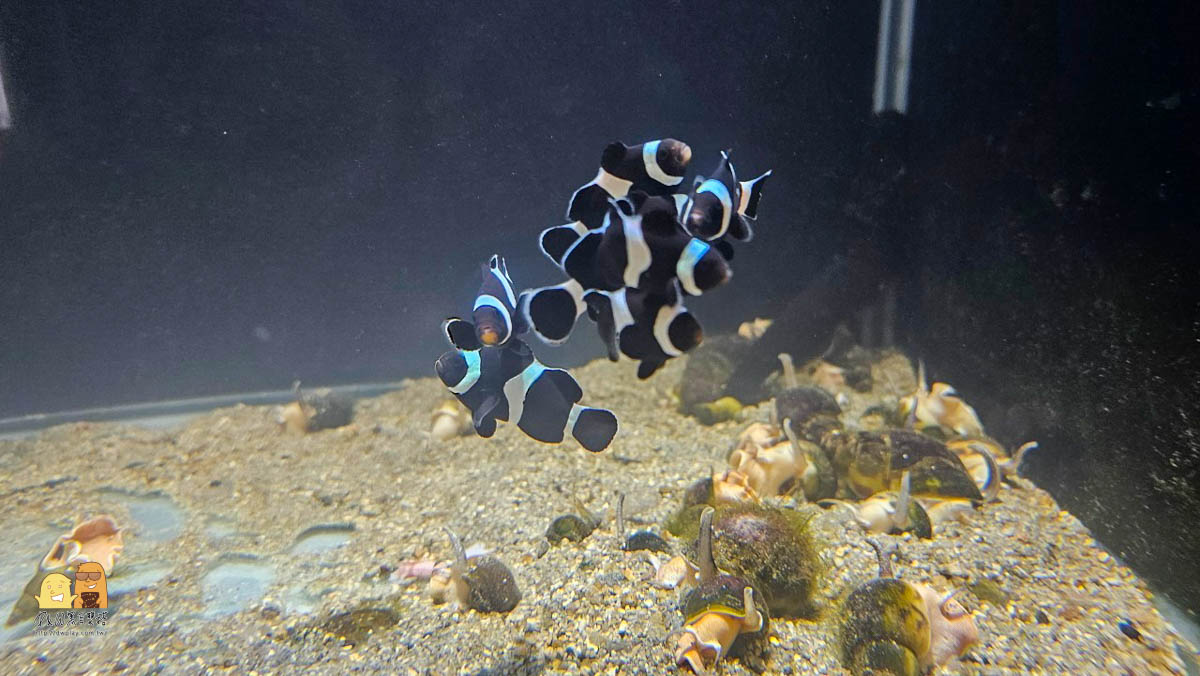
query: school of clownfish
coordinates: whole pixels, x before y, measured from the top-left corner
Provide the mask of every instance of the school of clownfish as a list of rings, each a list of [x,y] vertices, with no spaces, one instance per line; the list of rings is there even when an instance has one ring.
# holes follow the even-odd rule
[[[750,241],[763,185],[770,172],[740,183],[727,152],[722,152],[719,164],[708,178],[698,176],[688,186],[684,179],[693,154],[688,144],[668,138],[630,146],[615,142],[604,148],[596,178],[574,191],[567,210],[568,223],[545,229],[538,238],[542,252],[569,277],[564,282],[517,293],[502,257],[494,254],[483,268],[483,280],[469,320],[453,317],[443,321],[442,330],[453,347],[435,361],[436,374],[453,395],[471,411],[473,428],[482,438],[494,435],[497,421],[514,422],[526,435],[545,443],[559,443],[569,435],[591,452],[604,451],[615,435],[619,425],[612,411],[581,405],[583,390],[569,372],[541,364],[521,336],[530,333],[549,345],[567,341],[579,317],[586,313],[596,325],[612,362],[624,355],[639,362],[637,377],[647,379],[668,360],[694,349],[704,338],[700,324],[684,306],[685,296],[698,296],[729,281],[735,242]]]

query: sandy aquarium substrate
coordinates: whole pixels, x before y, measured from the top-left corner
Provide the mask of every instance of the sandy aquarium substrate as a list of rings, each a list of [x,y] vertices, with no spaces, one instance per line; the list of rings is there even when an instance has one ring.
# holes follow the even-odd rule
[[[405,674],[659,674],[675,672],[673,652],[681,624],[677,592],[651,587],[652,567],[644,554],[620,552],[613,518],[616,490],[626,492],[626,514],[633,527],[658,529],[690,483],[725,465],[725,456],[744,422],[705,426],[674,411],[670,391],[681,375],[681,359],[650,380],[637,382],[632,364],[596,362],[575,371],[588,403],[614,409],[622,429],[608,451],[592,455],[572,443],[544,446],[505,424],[492,440],[468,436],[437,443],[429,435],[431,411],[448,396],[435,378],[410,381],[398,391],[358,402],[353,425],[297,437],[282,433],[267,406],[239,406],[213,411],[168,431],[116,424],[75,423],[0,444],[0,489],[6,545],[0,553],[0,600],[8,611],[57,536],[84,518],[107,513],[128,529],[125,549],[108,584],[113,598],[103,636],[38,636],[32,620],[4,628],[0,645],[0,673],[237,673],[378,671]],[[899,535],[898,575],[947,591],[988,579],[1003,593],[987,601],[965,591],[958,598],[975,614],[981,641],[940,674],[1184,674],[1197,654],[1155,610],[1148,587],[1093,540],[1081,523],[1028,481],[1018,479],[964,522],[944,524],[930,541]],[[845,511],[833,508],[814,520],[827,570],[816,593],[822,616],[814,620],[773,619],[766,671],[783,674],[840,674],[833,630],[840,598],[876,574],[875,556]],[[392,573],[403,561],[450,558],[447,526],[468,545],[482,545],[509,565],[524,597],[511,613],[486,615],[431,601],[424,581],[398,581]],[[573,495],[605,519],[582,543],[549,546],[544,533],[553,517],[574,511]],[[718,667],[725,674],[753,673],[736,658]],[[1129,638],[1118,625],[1132,621],[1141,638]]]

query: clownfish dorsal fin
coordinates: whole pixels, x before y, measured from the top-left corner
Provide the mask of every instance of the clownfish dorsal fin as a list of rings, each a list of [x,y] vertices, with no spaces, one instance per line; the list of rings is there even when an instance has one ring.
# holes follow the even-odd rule
[[[740,183],[741,198],[738,209],[739,213],[748,218],[753,220],[757,218],[757,211],[763,188],[766,179],[771,176],[773,171],[770,170],[757,177],[749,181]]]
[[[614,141],[606,146],[602,153],[600,163],[601,167],[608,171],[612,168],[620,165],[628,153],[629,147],[622,142],[618,141]]]

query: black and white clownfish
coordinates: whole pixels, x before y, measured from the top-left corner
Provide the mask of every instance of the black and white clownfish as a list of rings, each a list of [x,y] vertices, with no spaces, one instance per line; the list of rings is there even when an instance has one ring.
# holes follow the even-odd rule
[[[568,221],[581,223],[585,228],[592,229],[600,227],[610,199],[622,198],[632,190],[639,190],[652,195],[664,195],[679,192],[692,154],[689,145],[675,139],[667,138],[630,146],[617,142],[611,143],[603,151],[598,172],[594,179],[575,191],[568,206],[566,217]]]
[[[726,242],[711,244],[690,236],[679,222],[680,196],[651,196],[636,190],[623,199],[612,200],[601,229],[589,231],[572,244],[562,257],[562,267],[571,279],[561,284],[526,291],[519,307],[524,324],[545,342],[556,344],[567,340],[576,320],[586,309],[584,297],[590,291],[614,292],[626,288],[636,288],[658,296],[666,296],[677,279],[688,294],[699,295],[728,281],[732,274],[727,262]]]
[[[482,283],[472,309],[472,323],[454,317],[443,322],[443,330],[452,344],[463,349],[478,349],[483,346],[492,347],[503,345],[510,339],[526,331],[523,319],[517,309],[519,300],[503,259],[498,255],[494,255],[482,267]]]
[[[494,435],[497,421],[514,420],[519,428],[530,437],[546,443],[560,443],[568,433],[589,451],[600,452],[609,445],[618,428],[617,419],[611,411],[579,405],[583,390],[567,371],[546,367],[536,359],[528,345],[518,338],[512,337],[498,347],[481,347],[466,349],[459,345],[439,357],[435,364],[435,371],[443,383],[458,400],[471,411],[473,427],[484,438]],[[447,320],[447,335],[452,340],[464,336],[473,342],[475,331],[465,331],[470,323],[460,319]],[[458,327],[453,331],[448,327],[452,321]]]
[[[680,356],[698,346],[703,341],[703,331],[698,321],[683,305],[683,295],[676,281],[665,295],[627,287],[615,292],[597,291],[589,292],[585,298],[589,315],[597,324],[599,332],[607,347],[610,361],[618,361],[618,352],[639,362],[637,374],[639,379],[647,379],[669,359]]]
[[[720,240],[726,236],[739,241],[750,241],[753,233],[748,220],[755,220],[763,186],[772,172],[768,171],[748,182],[738,182],[734,168],[726,151],[722,151],[720,163],[712,176],[706,179],[698,176],[681,220],[687,231],[698,238],[711,242]]]

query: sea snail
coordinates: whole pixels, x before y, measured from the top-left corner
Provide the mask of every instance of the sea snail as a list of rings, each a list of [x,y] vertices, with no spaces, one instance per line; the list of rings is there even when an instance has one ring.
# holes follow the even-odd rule
[[[507,612],[513,609],[521,599],[521,593],[509,568],[497,558],[486,554],[468,558],[459,538],[447,528],[446,530],[456,557],[451,567],[451,578],[456,599],[461,607],[468,607],[479,612]]]
[[[850,593],[843,605],[839,640],[843,664],[854,674],[893,674],[897,676],[919,676],[961,654],[978,640],[978,631],[971,614],[953,598],[956,593],[942,594],[925,585],[892,578],[890,559],[893,548],[886,548],[873,539],[868,539],[878,554],[880,576],[863,584]]]
[[[684,631],[678,640],[675,657],[677,666],[688,667],[697,674],[704,673],[728,653],[743,634],[765,638],[768,630],[768,619],[764,604],[759,601],[756,591],[742,578],[719,572],[714,561],[712,551],[712,522],[714,510],[709,506],[702,512],[698,552],[699,582],[685,597],[682,606],[684,617]]]

